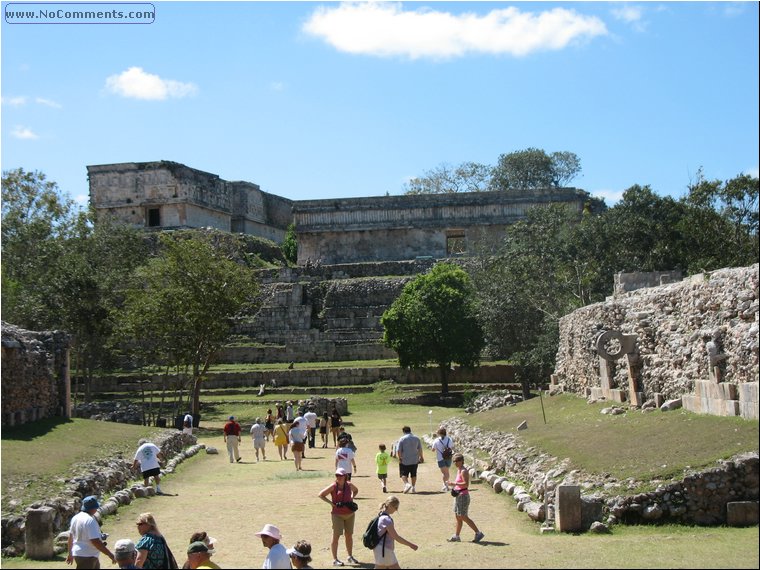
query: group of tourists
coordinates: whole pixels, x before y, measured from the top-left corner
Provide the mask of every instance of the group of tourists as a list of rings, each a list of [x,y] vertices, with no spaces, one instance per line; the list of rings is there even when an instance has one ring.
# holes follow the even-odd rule
[[[95,516],[99,506],[97,498],[91,495],[83,500],[80,513],[72,518],[69,535],[67,563],[76,563],[76,568],[99,568],[98,556],[102,553],[123,568],[177,568],[177,563],[152,514],[143,512],[135,523],[140,537],[136,543],[129,539],[117,540],[112,553],[108,548]],[[335,434],[334,481],[319,492],[318,498],[329,504],[332,532],[330,548],[334,566],[360,565],[354,554],[354,532],[359,489],[351,479],[357,470],[355,458],[356,447],[351,436],[341,424]],[[435,454],[442,481],[441,492],[449,492],[454,498],[455,531],[448,542],[461,542],[461,532],[465,524],[474,532],[473,542],[481,542],[485,535],[469,516],[470,496],[470,478],[462,453],[454,453],[454,444],[444,428],[440,428],[431,447]],[[416,494],[418,465],[425,462],[422,443],[409,426],[403,426],[401,437],[388,452],[385,444],[379,444],[375,458],[376,474],[383,493],[388,493],[388,469],[392,455],[397,457],[403,494]],[[390,494],[379,506],[377,516],[372,520],[378,541],[372,544],[375,568],[401,568],[395,553],[396,542],[417,551],[419,546],[399,535],[392,516],[399,511],[400,499]],[[311,568],[311,544],[304,540],[298,541],[289,549],[282,544],[283,538],[278,527],[267,523],[257,535],[268,550],[262,568]],[[164,456],[154,443],[141,439],[132,466],[139,468],[146,487],[154,480],[156,492],[160,493],[160,461]],[[214,540],[203,531],[190,536],[183,568],[220,568],[210,559],[214,552]],[[300,462],[305,445],[310,441],[308,412],[293,418],[287,431],[297,471],[301,469]],[[231,415],[225,425],[224,434],[231,462],[239,462],[240,425]],[[274,430],[267,430],[258,417],[251,430],[255,448],[265,458],[263,446],[257,447],[255,441],[271,436],[277,446],[277,426],[285,425],[281,418],[274,419]],[[346,554],[345,563],[339,558],[338,549],[341,536],[344,541]],[[452,464],[457,471],[452,481],[451,470]]]
[[[330,413],[324,412],[321,418],[316,414],[313,406],[301,406],[297,411],[289,400],[285,405],[277,404],[274,413],[270,407],[264,417],[256,417],[250,429],[256,462],[266,461],[266,445],[270,438],[278,453],[280,460],[288,460],[288,452],[291,452],[296,471],[302,470],[302,461],[305,457],[305,448],[311,449],[317,447],[316,436],[318,430],[321,438],[321,448],[327,448],[330,434],[332,435],[335,448],[339,447],[339,439],[344,431],[342,418],[334,406]],[[229,417],[223,428],[223,437],[230,463],[239,463],[242,459],[239,446],[242,442],[242,427],[233,415]]]

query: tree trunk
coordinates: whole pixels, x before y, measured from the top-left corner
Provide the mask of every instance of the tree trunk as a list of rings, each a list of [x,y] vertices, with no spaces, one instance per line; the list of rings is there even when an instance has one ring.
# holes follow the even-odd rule
[[[448,388],[448,374],[450,366],[449,364],[445,365],[439,365],[441,376],[441,390],[442,394],[447,395],[449,391]]]
[[[196,415],[200,413],[200,396],[202,377],[200,373],[198,364],[193,364],[193,378],[192,401],[192,415]]]

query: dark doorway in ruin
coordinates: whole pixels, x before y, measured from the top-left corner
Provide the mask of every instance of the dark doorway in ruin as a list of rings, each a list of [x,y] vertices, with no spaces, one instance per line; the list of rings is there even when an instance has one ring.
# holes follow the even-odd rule
[[[158,227],[161,225],[160,216],[160,208],[149,208],[147,212],[147,223],[148,227]]]

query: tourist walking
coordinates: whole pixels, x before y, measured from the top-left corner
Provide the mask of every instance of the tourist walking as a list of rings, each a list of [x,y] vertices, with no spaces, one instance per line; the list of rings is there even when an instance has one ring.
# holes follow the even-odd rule
[[[291,569],[290,558],[285,547],[279,542],[283,539],[280,531],[276,526],[269,524],[265,524],[262,530],[254,534],[260,537],[262,542],[263,546],[269,549],[269,551],[262,566],[263,569]]]
[[[378,523],[378,534],[381,538],[380,542],[376,545],[373,551],[376,569],[385,568],[392,569],[396,569],[400,568],[395,552],[395,543],[398,542],[409,547],[416,552],[418,546],[399,535],[395,527],[395,524],[391,516],[398,511],[400,505],[400,501],[395,495],[390,495],[386,499],[380,506],[380,517]]]
[[[137,552],[136,567],[146,569],[158,569],[177,568],[176,562],[167,544],[165,539],[158,528],[154,516],[150,513],[141,513],[136,521],[136,525],[141,538],[136,545]]]
[[[353,546],[353,534],[355,518],[354,500],[358,494],[358,488],[348,480],[346,471],[339,467],[335,472],[335,481],[319,493],[318,497],[332,506],[331,515],[333,535],[331,545],[331,551],[334,559],[333,566],[344,566],[343,562],[338,559],[338,543],[341,535],[345,535],[345,545],[348,556],[347,562],[353,564],[359,564],[352,554]]]
[[[330,431],[333,437],[334,447],[338,447],[337,439],[342,423],[342,419],[334,404],[330,416]]]
[[[286,428],[289,430],[295,418],[295,415],[292,401],[287,401],[285,409],[285,418]]]
[[[183,432],[189,435],[193,435],[193,417],[190,412],[187,412],[183,419]]]
[[[236,421],[234,416],[229,416],[228,420],[223,427],[224,441],[226,445],[229,457],[230,463],[236,462],[240,462],[241,458],[239,451],[239,444],[241,440],[241,425]]]
[[[315,442],[317,426],[318,422],[318,415],[314,411],[314,407],[311,405],[309,405],[308,410],[303,416],[307,423],[308,435],[308,448],[314,448],[316,444]]]
[[[111,564],[115,563],[115,558],[105,544],[101,530],[95,515],[100,505],[95,496],[88,496],[83,499],[80,512],[73,517],[70,523],[66,564],[76,563],[74,567],[86,569],[90,568],[95,569],[100,568],[99,559],[99,554],[102,553],[111,559]]]
[[[287,460],[288,433],[282,419],[278,418],[276,421],[273,436],[273,444],[277,447],[280,459],[281,460]]]
[[[350,481],[353,473],[356,473],[357,469],[354,452],[348,446],[348,440],[344,439],[338,441],[338,448],[335,455],[335,469],[341,468],[346,472],[348,481]]]
[[[264,426],[265,428],[265,441],[268,441],[269,436],[273,435],[275,417],[274,416],[271,409],[267,409]]]
[[[302,540],[296,543],[293,547],[287,550],[287,552],[290,557],[292,567],[298,569],[310,569],[313,567],[308,564],[313,560],[310,555],[312,548],[309,542]]]
[[[146,439],[140,439],[138,442],[138,448],[135,454],[132,467],[134,469],[139,467],[143,478],[145,487],[150,486],[151,477],[155,483],[155,487],[156,493],[161,494],[160,481],[160,461],[164,459],[164,455],[156,445]]]
[[[436,452],[437,463],[442,475],[443,486],[441,492],[449,492],[448,482],[450,478],[450,468],[452,464],[453,450],[453,442],[447,434],[446,428],[440,427],[437,433],[438,435],[431,448]]]
[[[302,417],[294,421],[288,433],[294,460],[295,467],[297,471],[302,470],[302,457],[305,445],[304,446],[305,430],[301,427],[305,422]]]
[[[327,412],[324,412],[319,424],[319,431],[322,443],[322,448],[328,448],[328,434],[330,430],[330,418]]]
[[[412,433],[410,426],[405,426],[401,429],[404,435],[399,439],[397,446],[397,453],[399,461],[399,472],[404,485],[403,493],[416,493],[416,487],[418,464],[424,463],[423,448],[420,439]]]
[[[456,520],[455,533],[449,540],[449,542],[461,542],[460,535],[464,522],[473,530],[475,534],[473,542],[479,542],[483,539],[484,535],[468,515],[470,500],[469,486],[470,480],[469,473],[464,464],[464,458],[462,454],[456,452],[452,459],[457,471],[457,475],[454,482],[448,481],[448,485],[452,486],[452,492],[455,496],[454,505],[454,512]]]
[[[387,493],[387,481],[388,465],[390,461],[390,455],[387,453],[385,444],[379,444],[379,451],[375,457],[376,471],[377,477],[380,481],[383,493]]]
[[[256,457],[256,462],[259,462],[259,452],[261,452],[262,460],[266,461],[265,446],[265,439],[266,427],[261,423],[261,418],[257,417],[250,430]]]

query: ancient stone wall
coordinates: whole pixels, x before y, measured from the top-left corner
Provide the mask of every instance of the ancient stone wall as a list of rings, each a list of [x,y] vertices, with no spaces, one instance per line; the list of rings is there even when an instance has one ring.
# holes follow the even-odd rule
[[[68,361],[69,337],[61,331],[51,331],[37,332],[25,330],[2,322],[2,426],[18,425],[44,418],[57,416],[70,417],[70,387]]]
[[[389,196],[379,197],[298,201],[294,203],[293,213],[299,242],[298,261],[300,266],[310,261],[320,261],[327,264],[350,263],[381,260],[400,260],[430,256],[438,258],[450,257],[471,250],[473,242],[499,237],[507,226],[525,217],[528,208],[555,203],[565,203],[581,211],[589,196],[586,192],[571,188],[501,192],[480,192],[449,194]]]
[[[284,239],[286,229],[291,220],[291,201],[262,191],[257,185],[247,182],[228,182],[215,175],[169,161],[88,166],[91,203],[99,216],[108,214],[121,221],[139,227],[171,228],[184,227],[212,227],[226,231],[247,233],[280,242]]]
[[[725,269],[693,276],[681,282],[640,289],[610,298],[606,301],[578,309],[560,320],[560,338],[554,380],[566,390],[582,395],[598,394],[603,382],[601,360],[595,349],[595,341],[602,330],[617,331],[623,335],[632,335],[635,341],[629,362],[618,360],[610,366],[608,384],[625,400],[632,400],[634,395],[630,389],[632,375],[643,398],[681,399],[684,407],[693,411],[722,415],[740,415],[746,418],[758,419],[758,264],[749,267]]]

